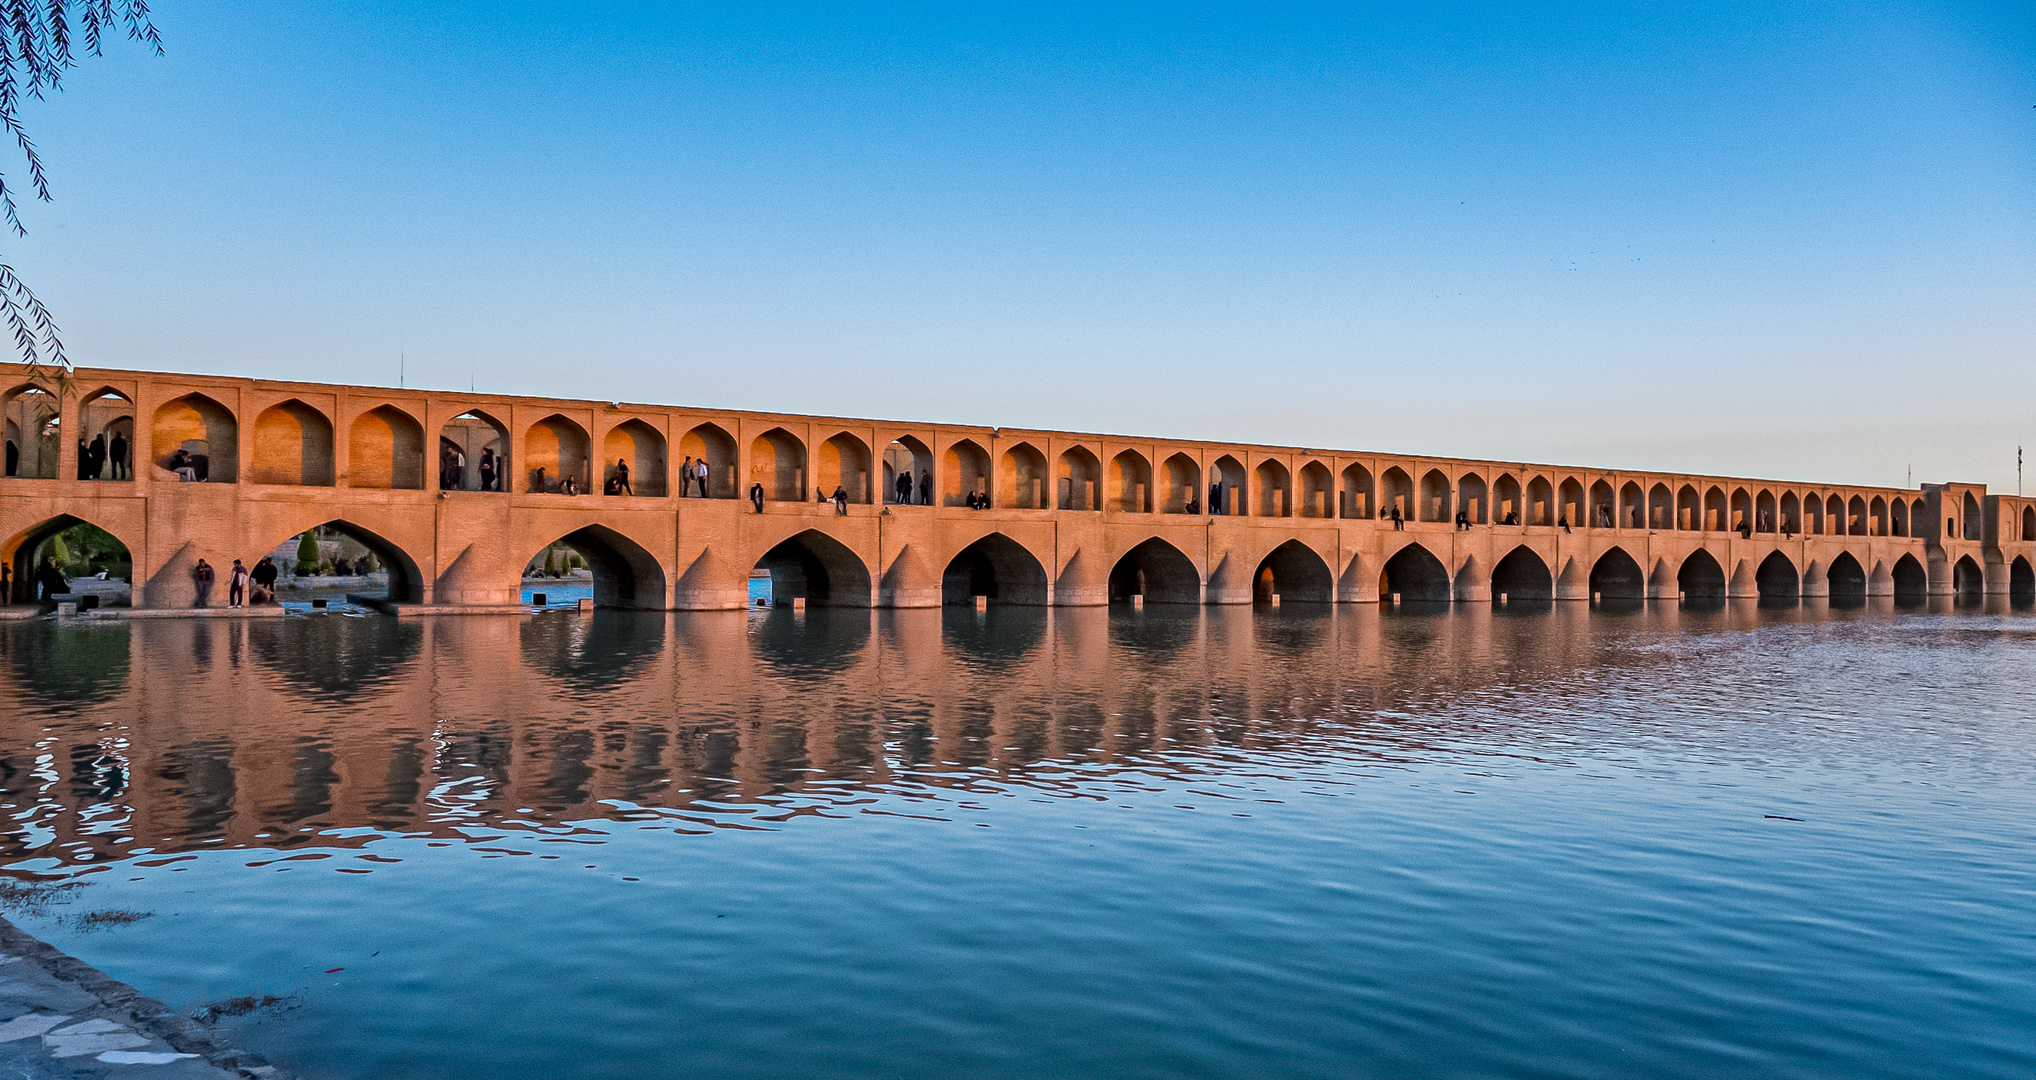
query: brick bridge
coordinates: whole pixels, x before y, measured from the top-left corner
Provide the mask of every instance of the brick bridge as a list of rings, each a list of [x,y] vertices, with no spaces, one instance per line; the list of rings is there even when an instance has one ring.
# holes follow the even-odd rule
[[[21,578],[39,542],[79,520],[106,529],[130,550],[137,608],[189,607],[194,561],[252,560],[312,527],[328,525],[366,545],[390,570],[390,597],[399,611],[492,610],[517,604],[523,567],[554,541],[572,544],[594,567],[598,605],[649,609],[741,608],[752,568],[769,569],[776,594],[817,605],[918,607],[973,602],[1094,606],[1139,596],[1152,603],[1451,601],[1999,595],[2026,598],[2036,592],[2036,498],[1988,494],[1982,484],[1928,484],[1909,490],[1191,441],[80,368],[61,394],[39,388],[19,365],[0,365],[10,475],[0,480],[0,556]],[[81,442],[118,435],[132,450],[131,478],[108,464],[81,479]],[[706,489],[679,490],[684,460],[707,463]],[[603,494],[618,459],[629,463],[631,494]],[[493,490],[482,490],[482,456],[499,461]],[[841,488],[846,512],[814,499]],[[203,483],[172,472],[179,452]],[[911,477],[910,504],[897,500],[898,474]],[[465,457],[459,476],[443,467],[454,447]]]

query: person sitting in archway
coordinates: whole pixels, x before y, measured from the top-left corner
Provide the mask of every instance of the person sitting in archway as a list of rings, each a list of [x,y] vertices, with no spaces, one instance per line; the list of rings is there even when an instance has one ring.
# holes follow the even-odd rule
[[[764,512],[765,492],[762,483],[753,483],[749,491],[749,496],[755,508],[755,512],[759,514]]]
[[[1565,512],[1558,515],[1558,526],[1566,533],[1570,533],[1571,529]]]
[[[1458,531],[1467,531],[1470,527],[1470,518],[1466,510],[1460,509],[1457,513],[1455,519],[1455,524]]]
[[[1191,515],[1199,514],[1199,498],[1196,492],[1191,487],[1188,491],[1184,508],[1184,513]]]
[[[560,489],[561,493],[569,496],[576,496],[578,492],[576,477],[569,474],[562,478],[560,485]]]
[[[1402,511],[1396,502],[1391,509],[1390,518],[1395,531],[1404,531],[1404,519]]]
[[[190,455],[185,449],[180,448],[172,454],[169,463],[169,470],[176,474],[181,482],[195,482],[199,479]]]
[[[530,491],[537,493],[545,493],[549,491],[545,467],[539,466],[533,472],[533,478]]]
[[[630,481],[630,471],[625,459],[618,458],[614,479],[616,492],[623,495],[633,496]]]
[[[1506,526],[1515,526],[1518,524],[1517,513],[1509,510],[1504,517],[1502,524]]]

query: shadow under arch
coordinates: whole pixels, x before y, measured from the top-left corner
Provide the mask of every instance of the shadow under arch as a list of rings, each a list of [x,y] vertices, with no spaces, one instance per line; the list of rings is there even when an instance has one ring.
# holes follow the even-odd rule
[[[1891,569],[1893,597],[1896,604],[1906,606],[1922,605],[1928,602],[1928,582],[1927,571],[1913,555],[1905,553],[1899,558]]]
[[[869,607],[871,603],[871,574],[858,555],[837,540],[820,531],[808,529],[776,544],[757,561],[756,568],[770,571],[773,604],[788,605],[792,599],[805,599],[809,607]]]
[[[942,573],[942,604],[970,604],[976,596],[986,597],[993,604],[1042,605],[1047,603],[1047,575],[1039,560],[1020,544],[1001,533],[992,533],[975,541],[956,554]]]
[[[871,615],[866,609],[816,607],[799,614],[788,607],[775,608],[750,622],[751,646],[757,658],[778,676],[804,680],[828,678],[853,666],[866,650],[871,631]]]
[[[1683,560],[1677,574],[1678,588],[1686,603],[1721,606],[1727,597],[1727,579],[1722,566],[1708,550],[1699,547]]]
[[[978,669],[1003,670],[1021,663],[1041,648],[1049,622],[1049,609],[1042,605],[993,606],[982,612],[950,606],[943,608],[942,625],[942,642],[965,666]]]
[[[1526,545],[1519,545],[1494,565],[1491,576],[1491,589],[1495,603],[1501,594],[1505,595],[1508,606],[1524,601],[1531,602],[1553,601],[1553,574],[1539,555]]]
[[[38,555],[50,539],[78,525],[88,525],[105,534],[121,545],[131,580],[132,548],[125,538],[97,522],[68,513],[54,516],[32,526],[0,543],[0,560],[11,569],[11,582],[8,594],[0,597],[0,604],[33,602],[36,595],[35,573]]]
[[[256,660],[306,696],[321,702],[358,704],[364,695],[400,679],[417,657],[422,637],[422,625],[412,619],[323,617],[252,620],[248,625],[249,648]],[[180,623],[162,630],[173,632],[190,624]],[[151,637],[160,629],[150,626]]]
[[[1284,602],[1331,603],[1334,597],[1334,577],[1329,567],[1315,551],[1297,540],[1287,540],[1268,553],[1260,562],[1253,576],[1253,597],[1255,602],[1269,602],[1275,594]]]
[[[1760,599],[1764,601],[1791,602],[1797,600],[1800,594],[1800,574],[1792,561],[1782,551],[1777,550],[1770,553],[1757,568],[1755,577]]]
[[[1952,571],[1953,594],[1958,601],[1965,602],[1977,601],[1984,594],[1984,576],[1980,565],[1970,555],[1963,555],[1953,564]]]
[[[2025,605],[2036,601],[2036,571],[2027,557],[2018,556],[2010,563],[2010,588],[2009,592],[2011,603]]]
[[[1646,596],[1646,577],[1640,565],[1621,547],[1613,546],[1601,554],[1590,569],[1589,587],[1594,597],[1604,601],[1644,601]]]
[[[1199,604],[1201,600],[1201,583],[1199,573],[1191,560],[1170,543],[1158,537],[1151,537],[1136,545],[1117,560],[1110,573],[1108,594],[1112,602],[1128,602],[1131,597],[1142,595],[1147,604]]]
[[[298,528],[258,550],[245,563],[251,568],[258,559],[274,551],[290,538],[318,529],[328,529],[356,542],[371,552],[387,573],[387,598],[397,603],[418,603],[422,601],[423,577],[414,559],[398,545],[375,532],[346,519],[332,519]],[[214,602],[224,602],[224,581],[228,567],[217,568],[221,584],[215,585]]]
[[[1835,606],[1860,606],[1865,603],[1867,595],[1867,573],[1859,562],[1849,553],[1840,552],[1832,561],[1826,573],[1829,591],[1829,602]]]
[[[580,553],[593,573],[593,597],[596,607],[660,611],[666,607],[668,593],[666,572],[655,556],[627,535],[603,525],[588,525],[570,532],[539,548],[539,552],[555,543],[564,543]]]
[[[1401,603],[1448,604],[1452,599],[1448,572],[1440,560],[1418,543],[1411,543],[1402,548],[1386,563],[1381,572],[1381,598],[1390,602],[1396,595]]]
[[[519,642],[524,662],[533,672],[579,691],[606,690],[633,677],[637,670],[663,651],[669,614],[661,611],[596,610],[590,618],[568,617],[537,617],[521,621]]]

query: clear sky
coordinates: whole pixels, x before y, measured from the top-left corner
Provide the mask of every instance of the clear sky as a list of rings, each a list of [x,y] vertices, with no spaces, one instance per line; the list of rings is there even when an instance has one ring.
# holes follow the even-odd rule
[[[155,12],[168,55],[121,44],[25,112],[53,174],[57,203],[26,208],[30,238],[3,249],[56,311],[77,363],[393,385],[403,353],[411,386],[1147,434],[1872,483],[1965,479],[2013,490],[2015,444],[2036,448],[2036,6],[1861,4],[1114,7],[726,8],[558,4],[164,3]]]

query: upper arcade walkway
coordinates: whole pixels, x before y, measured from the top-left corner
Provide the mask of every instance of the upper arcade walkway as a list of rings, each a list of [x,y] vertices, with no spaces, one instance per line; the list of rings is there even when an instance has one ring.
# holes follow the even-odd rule
[[[391,570],[392,599],[422,609],[493,610],[516,604],[524,565],[561,539],[588,556],[601,605],[653,608],[743,607],[751,568],[771,569],[777,593],[817,604],[927,606],[984,596],[1001,603],[1100,604],[1137,595],[1150,602],[1493,600],[2036,593],[2036,501],[1952,482],[1909,490],[1302,448],[93,369],[75,371],[68,392],[50,393],[18,365],[0,365],[9,469],[0,483],[0,556],[22,584],[37,545],[64,526],[89,521],[128,546],[138,607],[188,607],[198,558],[220,569],[324,524],[367,544]],[[626,462],[630,489],[605,494]]]

